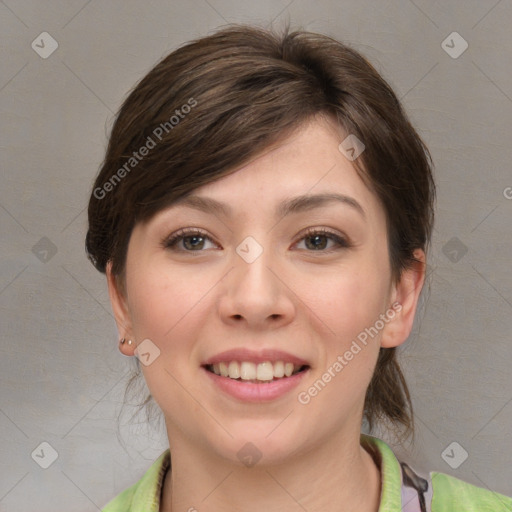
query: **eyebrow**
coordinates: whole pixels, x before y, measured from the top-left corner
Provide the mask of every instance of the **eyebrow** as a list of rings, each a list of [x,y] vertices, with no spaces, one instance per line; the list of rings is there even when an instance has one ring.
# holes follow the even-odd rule
[[[322,193],[324,194],[306,195],[302,195],[284,200],[276,209],[275,213],[276,217],[284,217],[289,214],[298,213],[329,205],[333,203],[340,203],[348,206],[359,212],[364,219],[366,219],[366,214],[364,209],[359,202],[347,195],[331,193]],[[172,206],[184,206],[208,213],[215,213],[227,217],[232,216],[232,210],[230,206],[214,199],[195,195],[188,195],[175,202]]]

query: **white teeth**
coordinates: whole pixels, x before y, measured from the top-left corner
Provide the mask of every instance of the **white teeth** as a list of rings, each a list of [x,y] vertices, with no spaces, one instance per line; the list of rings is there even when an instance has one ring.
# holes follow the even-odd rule
[[[239,363],[235,361],[231,361],[228,366],[229,378],[236,379],[240,377],[240,368]]]
[[[228,366],[225,362],[221,362],[220,364],[219,362],[220,374],[220,375],[224,377],[228,377],[229,375],[229,371]]]
[[[250,362],[242,362],[240,366],[240,376],[242,380],[249,380],[256,379],[256,366],[254,363]]]
[[[272,366],[274,366],[273,373],[274,373],[274,377],[279,378],[285,377],[284,376],[285,372],[284,371],[284,364],[282,361],[278,361]]]
[[[265,381],[269,381],[273,380],[274,376],[274,371],[273,366],[271,362],[265,362],[263,363],[259,363],[257,367],[256,374],[257,381],[258,380]]]
[[[245,381],[255,381],[270,382],[275,378],[277,379],[290,376],[299,371],[302,365],[295,365],[290,362],[277,361],[274,363],[268,361],[256,364],[252,362],[242,361],[243,362],[233,361],[228,362],[222,362],[211,365],[210,368],[215,374],[233,379],[241,379]]]

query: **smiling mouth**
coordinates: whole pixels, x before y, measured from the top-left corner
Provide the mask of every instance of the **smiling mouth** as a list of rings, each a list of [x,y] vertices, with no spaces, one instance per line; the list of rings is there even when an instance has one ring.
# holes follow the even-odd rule
[[[287,378],[309,369],[309,365],[299,365],[289,362],[278,361],[274,362],[268,361],[260,363],[256,363],[245,361],[227,361],[214,364],[205,365],[203,366],[206,370],[219,376],[243,382],[254,383],[267,383]]]

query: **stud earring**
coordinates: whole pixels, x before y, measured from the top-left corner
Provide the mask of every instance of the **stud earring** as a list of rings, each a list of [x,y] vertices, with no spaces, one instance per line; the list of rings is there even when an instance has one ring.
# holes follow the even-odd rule
[[[123,337],[120,341],[121,344],[124,344],[126,341],[125,337],[124,339]],[[133,342],[131,341],[133,340],[128,340],[127,343],[130,347],[131,346]]]

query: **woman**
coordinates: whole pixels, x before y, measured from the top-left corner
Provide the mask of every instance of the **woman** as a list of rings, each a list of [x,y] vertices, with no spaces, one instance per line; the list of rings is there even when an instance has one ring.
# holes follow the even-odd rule
[[[89,206],[88,255],[98,270],[106,273],[110,297],[120,336],[119,351],[135,358],[152,396],[164,414],[169,446],[137,484],[124,491],[104,508],[104,512],[127,511],[233,510],[386,511],[512,510],[510,499],[440,473],[421,476],[398,462],[387,443],[360,432],[363,417],[371,427],[380,419],[404,428],[404,436],[413,432],[412,405],[394,350],[409,336],[425,277],[426,255],[431,236],[435,194],[430,155],[386,82],[359,53],[323,35],[285,30],[283,36],[246,26],[233,26],[179,48],[154,67],[125,100],[113,128],[105,160],[93,188]]]

